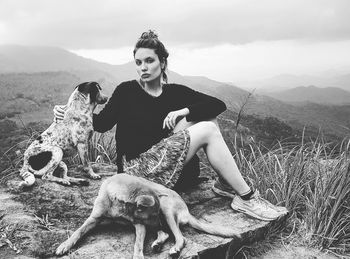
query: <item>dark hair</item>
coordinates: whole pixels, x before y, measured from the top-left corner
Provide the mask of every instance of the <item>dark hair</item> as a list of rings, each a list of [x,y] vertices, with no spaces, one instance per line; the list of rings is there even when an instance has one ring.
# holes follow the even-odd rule
[[[134,57],[136,52],[139,48],[145,48],[154,49],[154,50],[158,57],[160,61],[164,63],[164,68],[162,68],[162,77],[165,82],[167,82],[168,78],[166,72],[165,72],[167,68],[167,59],[169,55],[169,54],[164,45],[158,38],[158,35],[152,30],[145,32],[142,33],[141,36],[136,43],[133,53]]]

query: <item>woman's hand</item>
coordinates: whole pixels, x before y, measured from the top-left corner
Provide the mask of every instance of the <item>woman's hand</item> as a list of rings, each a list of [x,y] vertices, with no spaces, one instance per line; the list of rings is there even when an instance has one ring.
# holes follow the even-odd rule
[[[55,105],[53,110],[54,114],[54,122],[58,123],[62,121],[64,117],[67,106],[68,105]]]
[[[184,109],[173,111],[168,113],[168,114],[164,120],[163,123],[163,129],[167,127],[169,129],[174,129],[177,122],[186,116],[189,115],[189,110],[188,108],[184,108]]]

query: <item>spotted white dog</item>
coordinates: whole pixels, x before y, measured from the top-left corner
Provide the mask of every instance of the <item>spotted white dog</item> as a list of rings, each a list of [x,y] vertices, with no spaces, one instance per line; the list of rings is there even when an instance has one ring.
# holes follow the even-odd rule
[[[34,184],[35,180],[34,175],[50,181],[58,182],[65,185],[78,184],[88,184],[87,180],[79,178],[68,177],[66,164],[62,160],[63,156],[67,155],[71,155],[78,151],[79,156],[89,177],[97,180],[101,177],[94,173],[91,167],[88,163],[88,142],[92,135],[93,131],[92,119],[93,111],[98,104],[103,104],[107,101],[107,97],[100,92],[101,88],[97,82],[86,82],[77,86],[69,98],[65,114],[63,121],[57,123],[53,122],[48,129],[43,132],[37,139],[33,141],[24,154],[24,163],[19,175],[24,179],[19,186],[30,186]],[[61,177],[55,176],[54,173],[59,167],[62,171]]]

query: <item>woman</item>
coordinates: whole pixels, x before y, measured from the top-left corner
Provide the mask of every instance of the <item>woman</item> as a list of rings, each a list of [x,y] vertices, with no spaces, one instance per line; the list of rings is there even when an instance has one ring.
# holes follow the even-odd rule
[[[271,221],[286,212],[285,208],[274,206],[260,197],[257,191],[253,191],[244,180],[222,136],[214,118],[226,109],[225,104],[216,98],[197,92],[187,87],[176,84],[167,84],[167,77],[166,73],[168,53],[163,44],[152,30],[142,34],[136,45],[133,53],[139,80],[134,80],[121,83],[115,90],[105,108],[98,114],[94,114],[93,121],[94,131],[105,132],[117,124],[116,137],[118,152],[117,162],[119,171],[144,177],[173,189],[184,166],[189,163],[199,149],[203,148],[213,168],[221,178],[225,180],[226,184],[219,181],[214,185],[213,189],[216,193],[233,198],[231,205],[233,209],[265,221]],[[55,111],[56,120],[63,118],[64,110],[56,106]]]

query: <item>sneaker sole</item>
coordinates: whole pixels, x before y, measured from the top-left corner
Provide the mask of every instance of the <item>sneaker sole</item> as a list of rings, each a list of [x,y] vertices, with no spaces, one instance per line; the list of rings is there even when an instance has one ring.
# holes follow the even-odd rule
[[[217,188],[214,186],[212,186],[212,191],[217,194],[224,197],[233,198],[235,197],[235,194],[228,192],[222,190]]]
[[[258,215],[253,213],[250,211],[242,209],[236,206],[231,203],[231,208],[236,211],[243,213],[252,217],[256,219],[258,219],[264,221],[269,221],[269,222],[274,220],[280,217],[272,218],[264,218]]]

